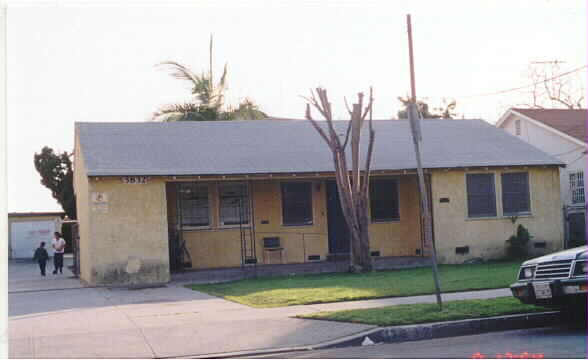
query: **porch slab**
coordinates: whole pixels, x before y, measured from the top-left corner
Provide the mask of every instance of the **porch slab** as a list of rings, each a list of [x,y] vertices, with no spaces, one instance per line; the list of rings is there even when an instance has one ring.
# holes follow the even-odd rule
[[[349,260],[341,261],[325,261],[304,263],[288,264],[266,264],[248,265],[243,267],[189,270],[171,274],[172,281],[186,283],[214,283],[235,281],[243,279],[261,277],[284,276],[302,274],[335,273],[348,272]],[[374,265],[377,270],[395,270],[428,266],[432,263],[429,257],[419,256],[401,256],[397,257],[378,257],[374,258]]]

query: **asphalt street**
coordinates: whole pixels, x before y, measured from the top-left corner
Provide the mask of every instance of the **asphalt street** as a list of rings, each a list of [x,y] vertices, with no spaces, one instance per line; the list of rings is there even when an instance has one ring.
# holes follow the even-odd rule
[[[586,328],[579,328],[575,326],[563,325],[544,328],[508,331],[466,336],[390,344],[380,344],[357,347],[340,348],[268,355],[263,357],[270,358],[425,358],[526,358],[559,358],[586,359]]]

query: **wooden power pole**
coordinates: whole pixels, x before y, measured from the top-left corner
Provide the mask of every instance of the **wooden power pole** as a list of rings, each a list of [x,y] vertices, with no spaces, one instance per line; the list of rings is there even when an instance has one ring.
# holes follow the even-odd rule
[[[409,105],[408,114],[415,151],[417,166],[417,173],[418,177],[421,206],[421,217],[424,223],[425,244],[431,247],[431,255],[433,274],[436,291],[436,297],[440,310],[442,310],[442,303],[440,286],[438,272],[436,252],[436,248],[432,238],[432,222],[427,191],[425,185],[425,180],[421,161],[420,144],[422,137],[420,122],[420,117],[417,104],[416,96],[414,68],[412,39],[411,18],[409,13],[407,19],[408,38],[409,48],[410,75],[411,81],[411,100]]]

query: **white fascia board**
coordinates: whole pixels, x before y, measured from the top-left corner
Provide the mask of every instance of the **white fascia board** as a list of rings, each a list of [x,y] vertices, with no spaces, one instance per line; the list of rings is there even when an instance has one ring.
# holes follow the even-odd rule
[[[581,141],[576,138],[566,134],[556,129],[541,122],[524,115],[512,109],[508,111],[524,120],[528,121],[533,124],[539,127],[547,130],[565,139],[581,146],[587,147],[587,143]],[[506,116],[500,119],[502,120],[506,120]],[[498,127],[498,122],[497,125]]]
[[[514,110],[510,109],[496,122],[495,126],[501,128],[502,128],[506,121],[513,112],[513,111]]]

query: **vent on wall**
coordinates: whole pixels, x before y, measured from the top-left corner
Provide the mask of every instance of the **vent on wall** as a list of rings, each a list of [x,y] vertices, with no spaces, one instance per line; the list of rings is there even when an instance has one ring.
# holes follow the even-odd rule
[[[463,255],[468,254],[469,252],[469,246],[465,246],[461,247],[456,247],[455,250],[456,254]]]
[[[537,248],[546,248],[546,242],[534,242],[534,247]]]
[[[416,249],[416,255],[421,255],[421,249]]]
[[[320,255],[309,255],[308,258],[309,261],[317,261],[321,260]]]
[[[380,251],[371,251],[370,254],[370,256],[375,257],[381,256],[380,255]]]

